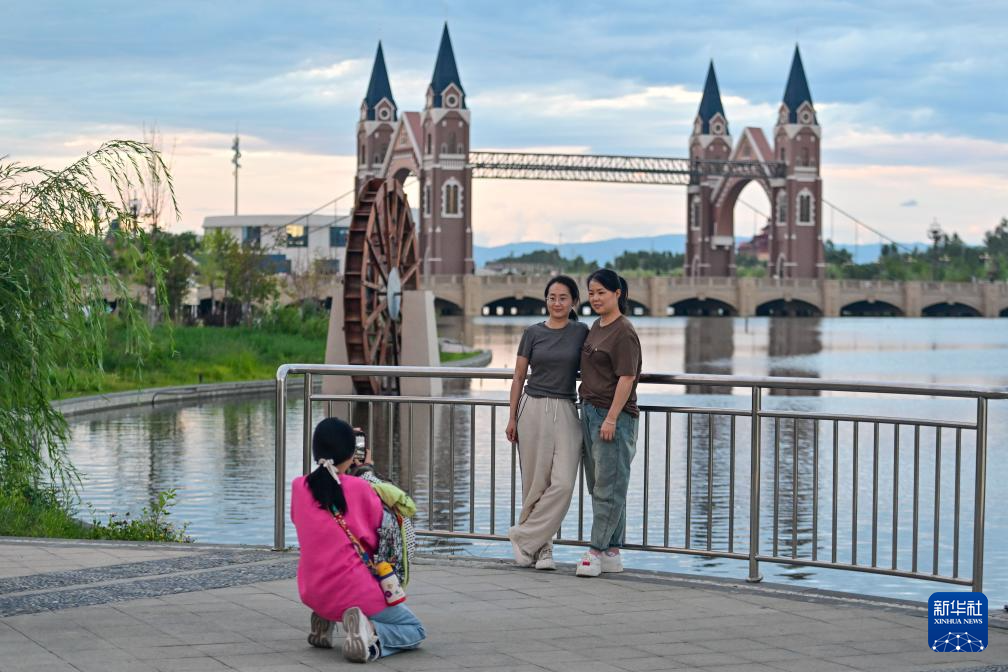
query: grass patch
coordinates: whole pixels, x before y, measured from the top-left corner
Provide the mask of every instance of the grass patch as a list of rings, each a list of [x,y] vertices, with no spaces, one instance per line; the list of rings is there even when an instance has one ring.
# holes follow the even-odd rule
[[[475,356],[481,354],[482,351],[476,350],[478,351],[452,352],[440,352],[439,354],[441,362],[457,361],[467,359]]]
[[[76,517],[71,509],[47,493],[0,493],[0,536],[35,537],[102,540],[156,541],[161,542],[192,542],[191,538],[186,534],[186,525],[177,526],[169,520],[170,509],[174,504],[176,495],[174,489],[159,494],[158,500],[135,517],[128,513],[118,517],[115,513],[110,514],[107,521],[96,520],[92,510],[90,523],[86,523]]]
[[[139,367],[135,356],[128,354],[125,330],[116,318],[110,318],[102,372],[89,374],[82,368],[72,366],[65,368],[60,397],[65,398],[148,387],[270,379],[274,377],[277,367],[285,363],[323,363],[325,354],[326,337],[324,332],[286,333],[267,327],[234,327],[158,326],[153,330],[151,351],[145,354]]]

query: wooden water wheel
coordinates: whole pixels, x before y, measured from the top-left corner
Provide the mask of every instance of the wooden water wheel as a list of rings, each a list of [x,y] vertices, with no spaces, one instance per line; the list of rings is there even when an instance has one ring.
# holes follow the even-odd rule
[[[398,365],[401,351],[402,333],[400,315],[402,290],[418,289],[420,272],[417,238],[409,204],[400,184],[394,180],[375,178],[367,181],[358,193],[349,230],[344,269],[344,294],[345,338],[349,363],[361,365]],[[358,394],[376,394],[398,390],[398,379],[389,379],[389,383],[376,377],[356,376],[352,380]]]

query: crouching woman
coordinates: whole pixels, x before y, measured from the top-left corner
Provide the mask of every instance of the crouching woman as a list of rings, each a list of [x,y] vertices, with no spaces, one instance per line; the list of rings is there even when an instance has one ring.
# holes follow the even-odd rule
[[[425,637],[423,626],[413,612],[403,604],[388,606],[382,588],[367,563],[376,550],[383,513],[382,503],[368,481],[346,474],[353,461],[355,439],[351,426],[337,418],[328,418],[319,423],[314,432],[312,450],[317,466],[310,474],[292,480],[291,518],[296,528],[300,552],[297,574],[299,594],[305,605],[312,609],[310,645],[323,648],[331,648],[334,622],[342,621],[346,634],[342,655],[349,661],[363,663],[418,647]]]

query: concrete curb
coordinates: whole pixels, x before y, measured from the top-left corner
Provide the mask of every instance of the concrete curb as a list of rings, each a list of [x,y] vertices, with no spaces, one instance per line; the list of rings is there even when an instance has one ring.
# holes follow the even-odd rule
[[[142,406],[152,406],[189,401],[196,401],[227,397],[267,394],[275,390],[275,380],[250,381],[187,385],[140,389],[122,392],[73,398],[53,402],[52,406],[67,418],[112,410]],[[288,387],[300,388],[303,384],[303,378],[296,377],[288,380]]]

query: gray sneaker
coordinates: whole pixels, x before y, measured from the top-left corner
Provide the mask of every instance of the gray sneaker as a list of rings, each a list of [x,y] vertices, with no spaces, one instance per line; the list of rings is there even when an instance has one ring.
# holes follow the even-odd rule
[[[307,639],[309,644],[314,647],[327,649],[332,648],[332,636],[335,623],[322,617],[313,611],[311,615],[310,624],[310,633]]]
[[[546,543],[537,553],[535,557],[535,569],[540,570],[555,570],[556,566],[553,558],[552,547],[551,543]]]

